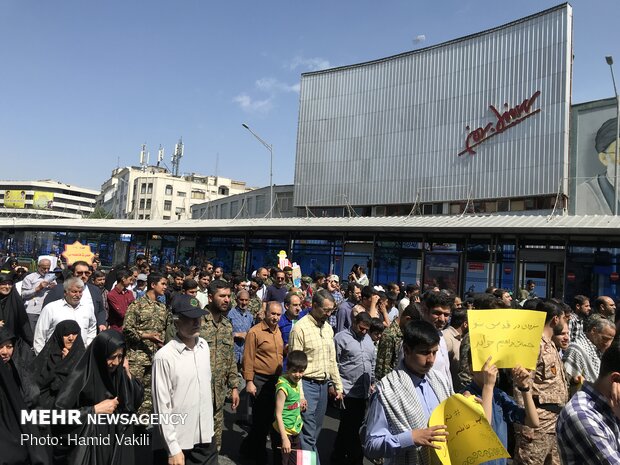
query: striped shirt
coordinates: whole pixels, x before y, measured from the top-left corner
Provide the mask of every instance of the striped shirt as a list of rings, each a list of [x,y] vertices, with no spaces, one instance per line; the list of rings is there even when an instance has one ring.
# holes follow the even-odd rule
[[[556,430],[559,449],[563,465],[576,465],[591,464],[610,465],[620,463],[620,425],[606,398],[601,395],[591,384],[586,383],[582,389],[575,394],[560,413]]]
[[[308,366],[304,373],[304,377],[318,381],[323,381],[331,379],[334,383],[337,391],[343,393],[343,388],[336,359],[333,330],[329,324],[319,325],[311,314],[307,314],[296,323],[291,332],[289,338],[289,353],[294,350],[300,350],[306,353],[308,360]]]

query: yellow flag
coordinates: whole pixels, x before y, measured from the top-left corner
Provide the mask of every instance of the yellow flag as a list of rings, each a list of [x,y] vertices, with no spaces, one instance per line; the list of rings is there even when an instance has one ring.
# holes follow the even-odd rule
[[[468,310],[468,322],[471,346],[473,370],[479,372],[489,356],[493,357],[494,364],[499,368],[514,368],[517,364],[528,369],[535,369],[546,316],[545,312],[525,310]]]
[[[500,458],[511,458],[486,418],[482,407],[473,396],[465,397],[460,394],[456,394],[443,401],[433,412],[429,420],[429,427],[439,425],[446,425],[448,433],[447,442],[442,443],[436,442],[442,449],[431,449],[431,457],[433,465],[475,465]]]

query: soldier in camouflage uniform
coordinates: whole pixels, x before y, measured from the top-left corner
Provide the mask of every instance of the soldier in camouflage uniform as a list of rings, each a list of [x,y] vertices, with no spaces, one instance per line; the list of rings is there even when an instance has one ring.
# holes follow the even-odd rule
[[[248,309],[254,317],[255,321],[262,321],[261,315],[265,315],[262,312],[262,300],[257,296],[257,292],[262,286],[262,282],[256,278],[250,281],[250,287],[249,291],[250,295],[250,301],[248,305]]]
[[[375,371],[375,379],[378,381],[391,372],[399,363],[403,356],[402,343],[403,335],[402,330],[409,321],[415,319],[416,311],[413,307],[407,307],[401,314],[399,319],[395,319],[391,324],[384,332],[378,344]]]
[[[139,414],[152,414],[151,378],[152,360],[157,350],[163,346],[165,335],[167,312],[165,305],[157,300],[157,296],[163,296],[167,286],[167,278],[160,274],[152,273],[148,277],[146,294],[141,298],[134,301],[128,306],[123,325],[123,331],[127,344],[127,356],[131,374],[141,381],[144,387],[144,401],[138,410]]]
[[[551,302],[540,302],[536,309],[547,313],[546,321],[540,346],[540,350],[535,371],[533,371],[532,395],[538,412],[540,426],[534,429],[521,425],[515,425],[516,439],[515,453],[513,461],[515,465],[560,465],[556,436],[556,425],[559,414],[564,405],[568,400],[568,393],[567,380],[559,353],[552,340],[553,329],[556,325],[567,323],[563,308]],[[515,400],[523,407],[523,400],[520,392],[515,388]]]
[[[207,341],[211,353],[212,391],[214,416],[215,440],[219,450],[221,443],[224,415],[223,409],[226,398],[230,393],[232,401],[232,409],[236,410],[239,402],[237,365],[235,361],[231,321],[225,315],[230,305],[230,287],[227,282],[220,280],[213,280],[209,286],[209,299],[208,314],[204,317],[201,327],[200,336]]]

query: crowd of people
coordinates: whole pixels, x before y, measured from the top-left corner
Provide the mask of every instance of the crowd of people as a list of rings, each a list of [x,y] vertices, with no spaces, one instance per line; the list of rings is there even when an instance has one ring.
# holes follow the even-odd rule
[[[365,457],[377,464],[428,464],[432,449],[448,439],[445,425],[428,427],[429,416],[442,401],[458,392],[478,397],[490,425],[517,464],[545,464],[620,463],[620,345],[616,337],[615,302],[610,296],[575,296],[570,305],[559,300],[537,298],[533,282],[517,292],[494,288],[462,298],[447,289],[409,285],[371,283],[362,266],[356,266],[342,283],[339,276],[318,274],[293,279],[293,268],[259,268],[249,277],[206,262],[198,266],[169,265],[155,270],[143,255],[130,265],[118,265],[107,273],[80,260],[64,270],[52,269],[49,258],[40,258],[36,271],[27,274],[9,269],[0,274],[0,423],[7,434],[0,435],[1,462],[11,464],[46,464],[217,463],[222,441],[225,403],[230,403],[238,422],[247,432],[237,447],[248,463],[301,464],[299,451],[318,453],[317,444],[328,405],[340,410],[340,422],[329,460],[333,465],[361,465]],[[473,371],[467,311],[490,309],[534,310],[546,315],[536,368],[497,369],[491,356],[479,371]],[[33,424],[23,421],[21,411],[79,411],[79,424]],[[125,414],[150,420],[126,424],[116,421],[97,423],[87,420],[93,415]],[[178,414],[183,422],[159,421]],[[489,463],[506,464],[506,458]]]

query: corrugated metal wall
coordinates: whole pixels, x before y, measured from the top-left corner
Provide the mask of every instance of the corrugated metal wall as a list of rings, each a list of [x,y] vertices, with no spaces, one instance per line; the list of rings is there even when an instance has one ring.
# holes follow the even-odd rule
[[[438,46],[370,63],[302,75],[295,175],[295,206],[379,205],[413,203],[418,195],[421,202],[466,200],[471,191],[474,198],[496,198],[556,194],[561,179],[563,193],[568,172],[568,144],[570,93],[572,12],[568,4],[490,31]],[[489,108],[493,104],[499,111],[506,102],[512,108],[537,91],[541,92],[531,109],[542,111],[475,147],[477,154],[457,156],[464,148],[468,131],[498,121]]]

